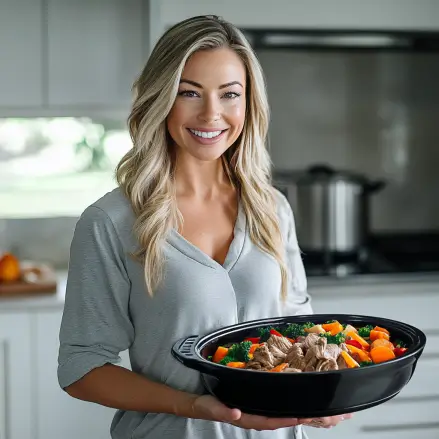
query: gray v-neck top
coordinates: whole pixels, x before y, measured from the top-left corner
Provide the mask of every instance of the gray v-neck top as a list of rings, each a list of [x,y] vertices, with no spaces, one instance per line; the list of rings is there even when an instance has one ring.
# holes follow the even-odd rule
[[[278,210],[290,274],[288,301],[284,305],[280,299],[281,279],[279,267],[275,259],[253,244],[247,230],[245,213],[240,205],[234,231],[234,237],[223,265],[215,261],[172,229],[164,246],[165,264],[165,279],[152,298],[146,292],[143,267],[130,256],[138,247],[133,231],[134,215],[130,205],[120,189],[115,189],[87,208],[78,220],[71,247],[65,306],[61,327],[58,375],[60,387],[64,388],[78,380],[91,370],[107,363],[120,362],[119,352],[129,349],[132,370],[150,379],[184,391],[202,394],[204,390],[199,373],[184,366],[171,356],[171,346],[180,338],[194,334],[202,335],[224,326],[250,320],[275,316],[313,313],[306,289],[306,278],[297,241],[292,211],[285,197],[278,192]],[[111,426],[111,438],[118,439],[293,439],[306,436],[300,427],[268,431],[244,430],[229,424],[183,418],[167,414],[117,411]]]

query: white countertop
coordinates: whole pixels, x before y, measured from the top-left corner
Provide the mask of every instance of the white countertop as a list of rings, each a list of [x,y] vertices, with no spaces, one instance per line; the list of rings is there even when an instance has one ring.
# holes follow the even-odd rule
[[[355,275],[342,278],[321,277],[313,276],[308,278],[308,284],[311,295],[324,294],[328,292],[345,290],[350,293],[357,287],[360,291],[369,286],[398,287],[397,291],[401,291],[402,294],[412,291],[419,291],[421,290],[439,294],[439,273],[405,273],[401,274],[363,275]],[[67,277],[67,270],[60,270],[56,272],[58,279],[58,285],[56,293],[44,295],[27,296],[20,298],[0,298],[0,312],[29,311],[31,312],[43,309],[63,310]]]

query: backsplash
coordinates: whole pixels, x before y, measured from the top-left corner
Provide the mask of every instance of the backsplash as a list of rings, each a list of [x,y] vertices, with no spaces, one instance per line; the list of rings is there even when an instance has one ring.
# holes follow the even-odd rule
[[[439,203],[435,202],[439,185],[439,147],[436,134],[439,121],[439,54],[324,52],[303,52],[284,50],[260,50],[258,55],[266,75],[272,115],[270,134],[271,157],[277,169],[300,169],[318,162],[363,173],[373,178],[384,178],[388,183],[386,189],[371,198],[371,226],[374,231],[410,231],[439,229]]]

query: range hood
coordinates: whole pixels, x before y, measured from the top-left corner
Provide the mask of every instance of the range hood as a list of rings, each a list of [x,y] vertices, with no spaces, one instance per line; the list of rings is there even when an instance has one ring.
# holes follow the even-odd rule
[[[291,29],[261,29],[241,28],[252,45],[256,49],[334,50],[377,51],[377,50],[394,51],[433,52],[439,52],[439,32],[413,31],[346,30],[322,29],[297,30]]]

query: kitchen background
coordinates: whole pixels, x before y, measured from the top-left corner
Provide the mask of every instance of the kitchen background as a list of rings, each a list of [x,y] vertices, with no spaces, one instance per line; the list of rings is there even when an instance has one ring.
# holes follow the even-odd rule
[[[0,249],[11,251],[21,259],[47,263],[55,269],[59,280],[56,298],[0,299],[0,349],[0,395],[0,439],[76,437],[107,438],[112,411],[67,398],[56,385],[57,340],[70,243],[77,218],[86,206],[115,186],[113,168],[130,146],[126,124],[131,98],[130,87],[158,36],[170,25],[188,16],[213,13],[226,17],[248,33],[265,72],[271,108],[270,151],[275,172],[302,172],[311,165],[322,164],[386,182],[385,187],[369,198],[369,236],[410,262],[404,265],[414,276],[405,277],[395,268],[388,270],[393,276],[366,278],[359,276],[313,278],[310,269],[310,289],[317,312],[348,312],[377,314],[418,324],[429,335],[430,347],[421,374],[395,406],[387,405],[382,418],[373,412],[373,423],[362,416],[333,432],[310,431],[310,439],[355,437],[389,439],[411,438],[414,430],[419,439],[439,438],[439,391],[433,371],[439,360],[439,330],[433,310],[439,307],[439,270],[439,150],[437,131],[439,123],[439,2],[435,0],[390,0],[386,2],[351,0],[266,1],[78,0],[0,0],[0,235]],[[407,423],[401,428],[383,419],[393,417],[404,412]],[[300,243],[304,219],[299,209],[296,213]],[[427,251],[426,263],[420,268],[413,261],[423,260]],[[349,46],[338,44],[346,36]],[[121,360],[129,368],[126,354]],[[395,299],[400,305],[395,314]],[[23,413],[30,414],[23,423]]]

